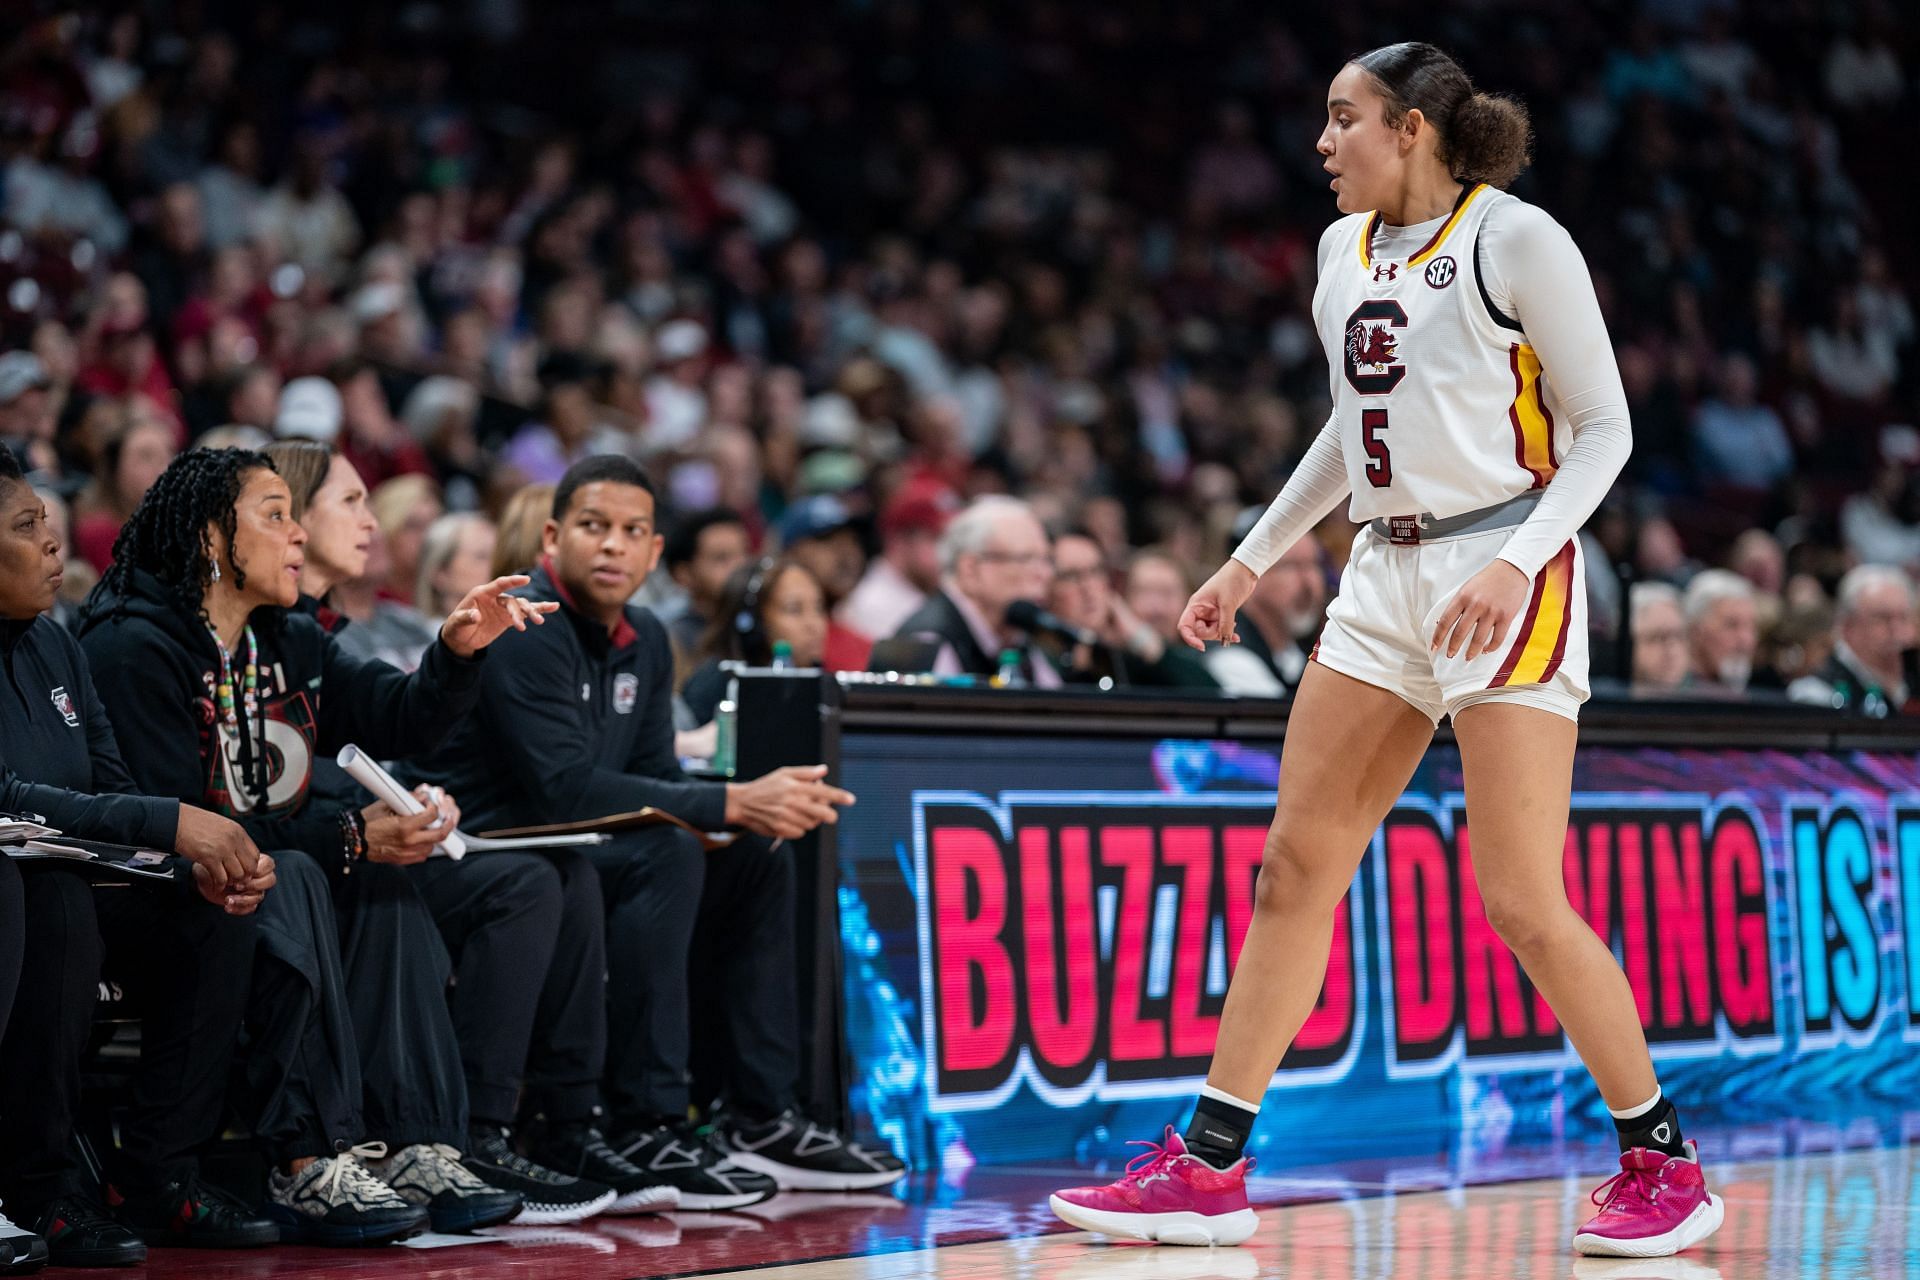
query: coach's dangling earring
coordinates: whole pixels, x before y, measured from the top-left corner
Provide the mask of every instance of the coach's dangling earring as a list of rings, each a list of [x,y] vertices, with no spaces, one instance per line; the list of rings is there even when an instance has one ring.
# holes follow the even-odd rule
[[[211,582],[218,583],[221,579],[221,572],[217,560],[212,561],[210,577]]]

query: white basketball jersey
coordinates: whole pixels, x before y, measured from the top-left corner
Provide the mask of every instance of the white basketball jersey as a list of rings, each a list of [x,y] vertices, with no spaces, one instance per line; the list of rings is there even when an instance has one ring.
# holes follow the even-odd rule
[[[1432,239],[1402,260],[1377,259],[1373,252],[1378,213],[1349,215],[1334,225],[1313,309],[1330,367],[1335,419],[1352,488],[1351,517],[1357,521],[1389,516],[1429,514],[1440,519],[1493,505],[1548,483],[1571,440],[1571,431],[1538,358],[1518,323],[1497,312],[1483,285],[1475,251],[1489,211],[1515,198],[1481,183],[1468,189]]]

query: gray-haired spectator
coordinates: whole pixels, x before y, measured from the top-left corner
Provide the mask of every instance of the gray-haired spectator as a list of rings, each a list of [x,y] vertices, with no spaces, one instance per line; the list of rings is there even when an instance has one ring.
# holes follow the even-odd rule
[[[489,581],[497,534],[493,521],[475,513],[455,513],[441,516],[429,526],[421,544],[414,598],[416,607],[431,620],[447,617],[470,590]]]
[[[1690,663],[1689,688],[1728,694],[1743,694],[1750,682],[1759,641],[1758,605],[1752,583],[1728,569],[1707,569],[1694,576],[1685,592],[1684,607]]]
[[[1883,565],[1861,565],[1847,572],[1838,587],[1832,656],[1818,672],[1793,681],[1787,695],[1796,701],[1872,717],[1904,714],[1911,694],[1907,663],[1917,639],[1915,591],[1904,571]]]
[[[1689,673],[1688,639],[1682,592],[1665,582],[1634,583],[1629,592],[1630,628],[1632,651],[1631,687],[1636,694],[1654,695],[1682,688]]]
[[[992,676],[998,671],[1000,654],[1010,649],[1020,654],[1021,675],[1036,687],[1057,687],[1064,681],[1048,661],[1029,647],[1029,635],[1007,617],[1008,607],[1018,600],[1039,604],[1046,599],[1053,574],[1050,545],[1046,531],[1025,501],[993,494],[979,499],[951,519],[940,542],[941,587],[902,624],[894,640],[918,640],[928,651],[923,662],[905,663],[893,669],[930,670],[936,674]],[[888,669],[889,647],[875,646],[875,668]]]

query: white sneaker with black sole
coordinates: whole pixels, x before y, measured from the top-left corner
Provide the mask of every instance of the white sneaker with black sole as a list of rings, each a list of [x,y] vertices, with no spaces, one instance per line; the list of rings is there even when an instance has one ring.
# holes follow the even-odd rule
[[[868,1191],[892,1185],[905,1177],[907,1165],[889,1151],[873,1151],[793,1108],[772,1119],[758,1124],[742,1122],[738,1117],[722,1117],[714,1130],[717,1142],[737,1163],[773,1178],[782,1191]]]
[[[770,1199],[780,1189],[771,1177],[738,1164],[707,1135],[685,1122],[622,1131],[611,1141],[615,1151],[651,1178],[678,1189],[681,1209],[707,1211],[738,1209]]]

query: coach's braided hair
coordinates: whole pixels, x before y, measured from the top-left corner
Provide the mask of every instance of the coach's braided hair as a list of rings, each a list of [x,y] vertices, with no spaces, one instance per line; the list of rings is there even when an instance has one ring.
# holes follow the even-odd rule
[[[236,528],[236,504],[248,472],[258,469],[274,470],[272,461],[259,452],[234,448],[190,450],[176,457],[145,494],[115,540],[112,564],[102,578],[102,591],[118,598],[115,613],[122,612],[132,592],[132,573],[143,569],[164,583],[173,602],[190,615],[206,619],[204,597],[211,584],[214,561],[208,525],[216,525],[226,537],[228,552],[220,572],[231,575],[236,588],[245,585],[245,571],[232,560],[231,550]]]
[[[1449,54],[1426,42],[1405,42],[1376,48],[1351,59],[1366,72],[1387,104],[1386,122],[1397,127],[1416,108],[1436,130],[1439,143],[1438,155],[1456,179],[1466,183],[1482,182],[1500,189],[1508,187],[1531,162],[1532,129],[1527,109],[1514,99],[1477,91],[1464,69]]]
[[[215,563],[208,525],[218,526],[225,538],[228,551],[221,569],[237,589],[245,584],[245,572],[231,557],[237,522],[237,502],[248,473],[258,469],[275,470],[271,460],[259,452],[234,448],[193,449],[176,457],[143,497],[115,541],[112,562],[98,589],[114,600],[113,614],[123,614],[132,592],[132,574],[147,571],[165,585],[175,606],[213,626],[204,606]],[[238,734],[238,777],[229,780],[248,792],[255,806],[264,805],[271,782],[265,752],[256,751],[252,729]],[[265,721],[265,699],[261,699],[256,713]]]

